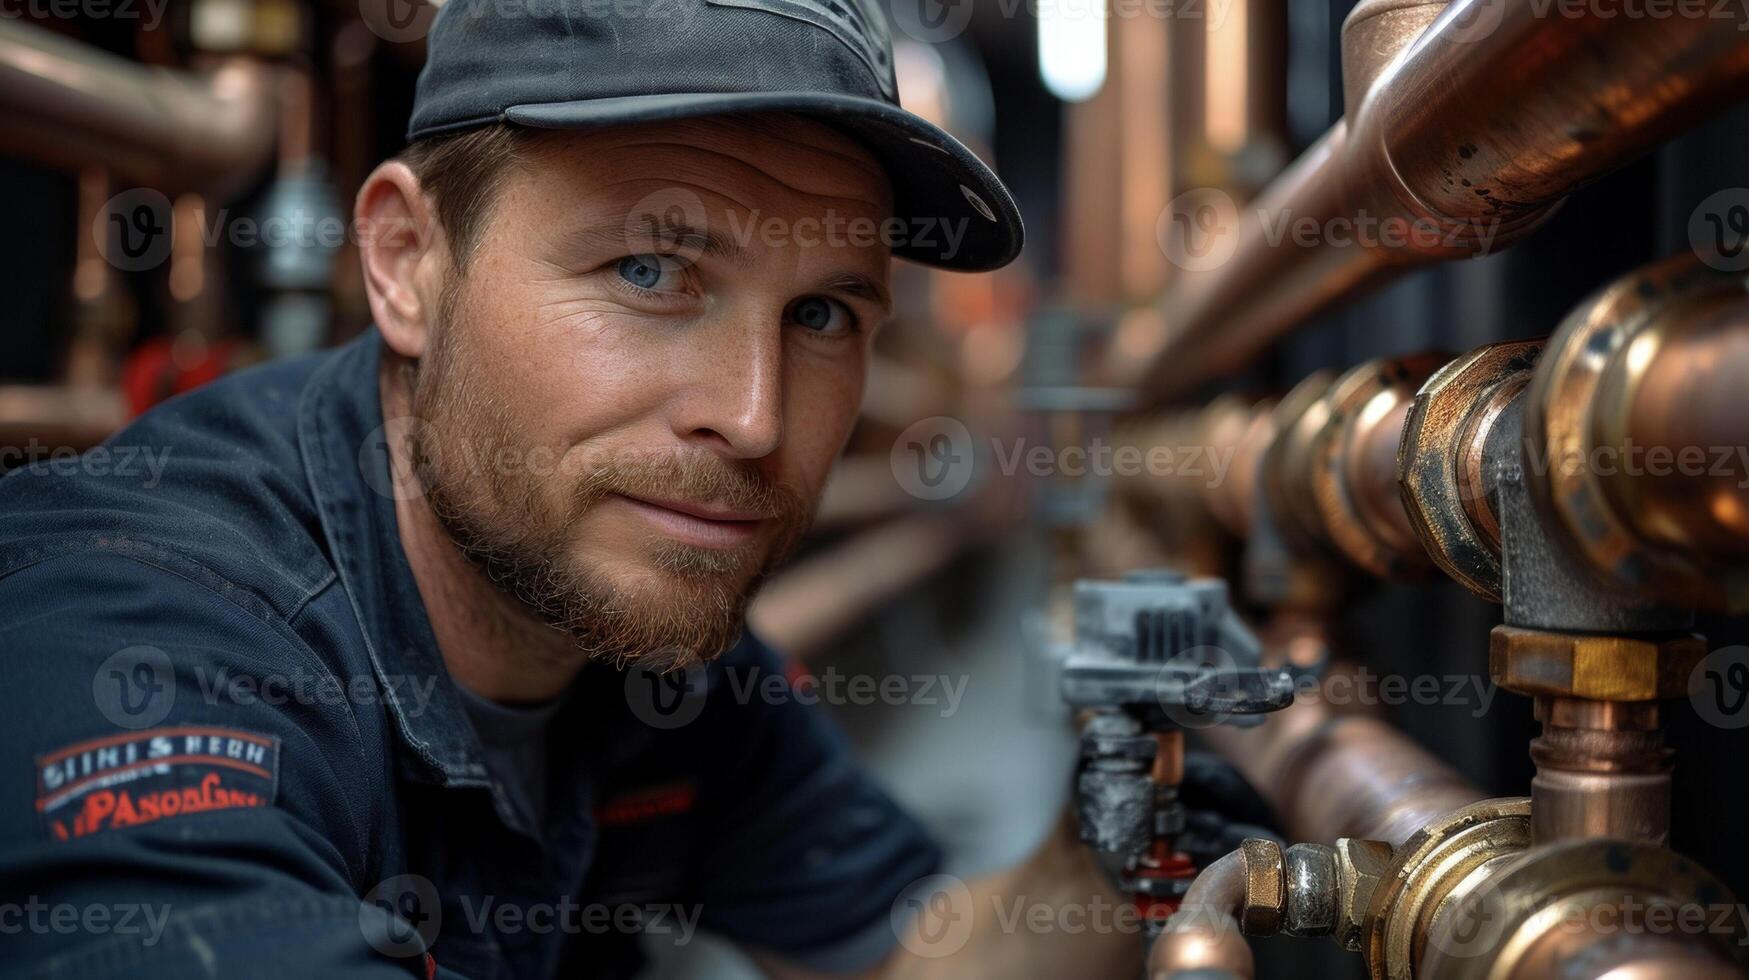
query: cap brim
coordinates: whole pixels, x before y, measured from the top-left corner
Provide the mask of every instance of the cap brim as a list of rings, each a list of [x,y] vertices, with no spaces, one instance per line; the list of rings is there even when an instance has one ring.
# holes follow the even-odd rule
[[[894,192],[895,216],[907,223],[908,231],[894,246],[893,255],[923,264],[961,271],[986,271],[1004,266],[1018,255],[1024,240],[1022,221],[1013,199],[996,175],[975,155],[945,131],[914,114],[877,99],[826,93],[704,93],[700,94],[658,94],[554,103],[514,105],[504,110],[501,118],[513,124],[545,129],[580,129],[616,123],[642,122],[756,111],[786,111],[818,118],[845,131],[864,144],[886,169]]]

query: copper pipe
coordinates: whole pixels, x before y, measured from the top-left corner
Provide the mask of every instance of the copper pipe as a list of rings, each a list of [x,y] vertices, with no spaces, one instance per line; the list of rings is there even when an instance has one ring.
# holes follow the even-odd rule
[[[800,660],[816,655],[882,605],[941,569],[973,539],[964,517],[955,520],[935,515],[923,514],[898,518],[857,533],[842,543],[800,561],[772,578],[749,608],[748,622],[764,639]]]
[[[1351,113],[1269,187],[1233,233],[1234,256],[1209,271],[1187,274],[1166,298],[1164,343],[1140,381],[1153,401],[1171,400],[1209,377],[1240,369],[1269,344],[1326,308],[1414,265],[1488,253],[1527,235],[1573,190],[1609,172],[1742,96],[1749,85],[1749,45],[1741,44],[1742,9],[1718,18],[1674,18],[1649,31],[1640,23],[1593,10],[1570,16],[1540,16],[1532,0],[1455,0],[1417,39],[1413,23],[1432,8],[1386,1],[1357,6],[1344,27],[1344,64],[1352,80],[1372,82],[1363,96],[1347,93]],[[1381,230],[1375,241],[1330,233],[1334,221],[1358,222],[1364,216]],[[1368,31],[1369,22],[1387,13],[1400,19],[1394,31]],[[1309,242],[1291,233],[1300,222],[1315,230]],[[1385,222],[1399,234],[1387,239]]]
[[[54,458],[54,453],[81,452],[106,439],[126,423],[128,416],[127,404],[120,391],[106,386],[86,388],[12,385],[0,387],[0,450],[12,450],[7,459],[0,459],[0,469],[13,464]]]
[[[1183,897],[1179,910],[1170,918],[1150,951],[1147,968],[1150,980],[1167,980],[1179,974],[1211,975],[1192,971],[1222,971],[1238,980],[1249,980],[1255,975],[1254,958],[1234,916],[1245,895],[1245,878],[1242,854],[1236,850],[1213,862],[1196,877]]]
[[[1664,466],[1647,457],[1640,473],[1626,473],[1606,484],[1620,511],[1645,540],[1660,546],[1741,559],[1749,556],[1749,497],[1743,488],[1749,477],[1749,416],[1742,409],[1744,391],[1749,389],[1749,301],[1740,294],[1723,294],[1703,303],[1688,305],[1618,359],[1613,373],[1600,388],[1600,396],[1609,399],[1609,411],[1599,416],[1599,438],[1644,452],[1669,454]]]
[[[1289,839],[1329,843],[1341,837],[1383,840],[1396,846],[1434,819],[1485,796],[1447,766],[1386,723],[1370,717],[1338,714],[1323,700],[1304,696],[1293,705],[1254,728],[1214,727],[1201,733],[1207,744],[1231,763],[1264,795],[1279,816]]]
[[[1749,275],[1717,271],[1691,252],[1625,274],[1575,307],[1549,340],[1525,395],[1526,478],[1537,499],[1550,506],[1562,533],[1589,564],[1625,586],[1681,606],[1727,610],[1749,610],[1749,495],[1749,426],[1740,410],[1743,389],[1749,384]]]
[[[1376,413],[1357,419],[1344,469],[1349,485],[1353,488],[1355,503],[1361,514],[1380,536],[1402,551],[1418,550],[1421,546],[1402,503],[1397,480],[1398,449],[1412,400],[1405,399],[1386,406]]]
[[[1538,843],[1559,839],[1603,837],[1664,845],[1669,835],[1672,752],[1664,746],[1656,702],[1621,703],[1538,696],[1535,712],[1544,725],[1542,735],[1532,741],[1530,753],[1538,768],[1532,783],[1532,837]]]
[[[100,160],[119,178],[167,190],[197,189],[233,191],[242,187],[271,158],[276,132],[274,90],[270,70],[245,58],[221,61],[211,71],[195,73],[146,66],[102,52],[10,18],[0,19],[0,110],[8,119],[0,134],[0,151],[73,170]]]
[[[1709,944],[1695,941],[1695,936],[1624,929],[1616,925],[1601,929],[1587,916],[1574,916],[1572,926],[1548,929],[1513,961],[1511,970],[1494,974],[1508,980],[1536,980],[1556,976],[1573,980],[1741,980],[1743,973]],[[1615,889],[1599,889],[1587,897],[1591,907],[1622,906],[1627,897],[1649,902],[1653,896],[1625,894]],[[1665,905],[1673,913],[1677,907]]]

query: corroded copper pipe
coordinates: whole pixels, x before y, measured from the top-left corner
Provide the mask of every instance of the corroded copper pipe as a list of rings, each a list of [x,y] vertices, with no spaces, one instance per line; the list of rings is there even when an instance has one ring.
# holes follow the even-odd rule
[[[1314,314],[1411,265],[1493,252],[1532,231],[1570,192],[1627,162],[1749,91],[1749,46],[1742,43],[1743,10],[1722,11],[1723,16],[1672,18],[1653,29],[1594,9],[1567,16],[1540,16],[1532,0],[1456,0],[1416,39],[1412,27],[1431,7],[1385,0],[1357,6],[1344,28],[1344,66],[1364,61],[1367,67],[1349,77],[1372,81],[1364,96],[1347,95],[1351,113],[1264,192],[1231,232],[1232,257],[1210,270],[1186,274],[1166,297],[1163,345],[1140,381],[1152,400],[1171,400],[1206,378],[1241,368],[1272,341],[1303,324]],[[1394,31],[1363,30],[1386,13],[1400,19]],[[1361,232],[1363,216],[1379,231],[1371,240]],[[1302,222],[1312,230],[1308,237],[1294,234]]]
[[[78,168],[100,159],[118,178],[167,190],[241,186],[270,160],[276,135],[274,87],[270,70],[243,58],[222,62],[210,72],[199,74],[146,66],[102,52],[10,18],[0,19],[0,111],[8,121],[0,130],[0,151],[63,167]]]

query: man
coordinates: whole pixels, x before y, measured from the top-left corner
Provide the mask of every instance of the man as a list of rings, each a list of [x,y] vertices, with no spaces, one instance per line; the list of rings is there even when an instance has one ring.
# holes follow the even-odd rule
[[[793,0],[684,0],[680,5],[560,4],[543,10],[450,0],[431,35],[405,155],[376,169],[356,199],[360,250],[376,328],[336,352],[240,374],[163,406],[111,440],[166,462],[152,482],[83,466],[72,476],[33,468],[0,481],[0,648],[6,678],[0,800],[0,921],[9,962],[52,975],[617,976],[639,967],[638,931],[699,927],[733,938],[773,975],[1113,976],[1134,973],[1142,946],[1136,933],[1004,925],[991,898],[1108,909],[1115,900],[1088,857],[1059,836],[1023,867],[988,881],[931,889],[938,850],[851,761],[842,739],[811,710],[727,680],[783,671],[773,653],[742,632],[742,611],[760,579],[794,547],[859,410],[870,337],[887,313],[890,256],[974,271],[1007,263],[1021,246],[1019,217],[996,177],[948,135],[897,108],[888,37],[873,6]]]

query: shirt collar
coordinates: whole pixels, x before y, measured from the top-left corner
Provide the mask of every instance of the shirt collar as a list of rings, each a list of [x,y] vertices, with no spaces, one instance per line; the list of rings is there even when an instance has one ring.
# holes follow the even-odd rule
[[[374,326],[338,350],[312,378],[299,407],[298,431],[301,450],[326,540],[399,735],[411,751],[413,777],[447,786],[489,786],[479,740],[466,716],[459,691],[445,666],[399,538],[386,432],[403,420],[384,426],[377,380],[383,342]],[[429,684],[429,698],[415,698],[413,693]]]

